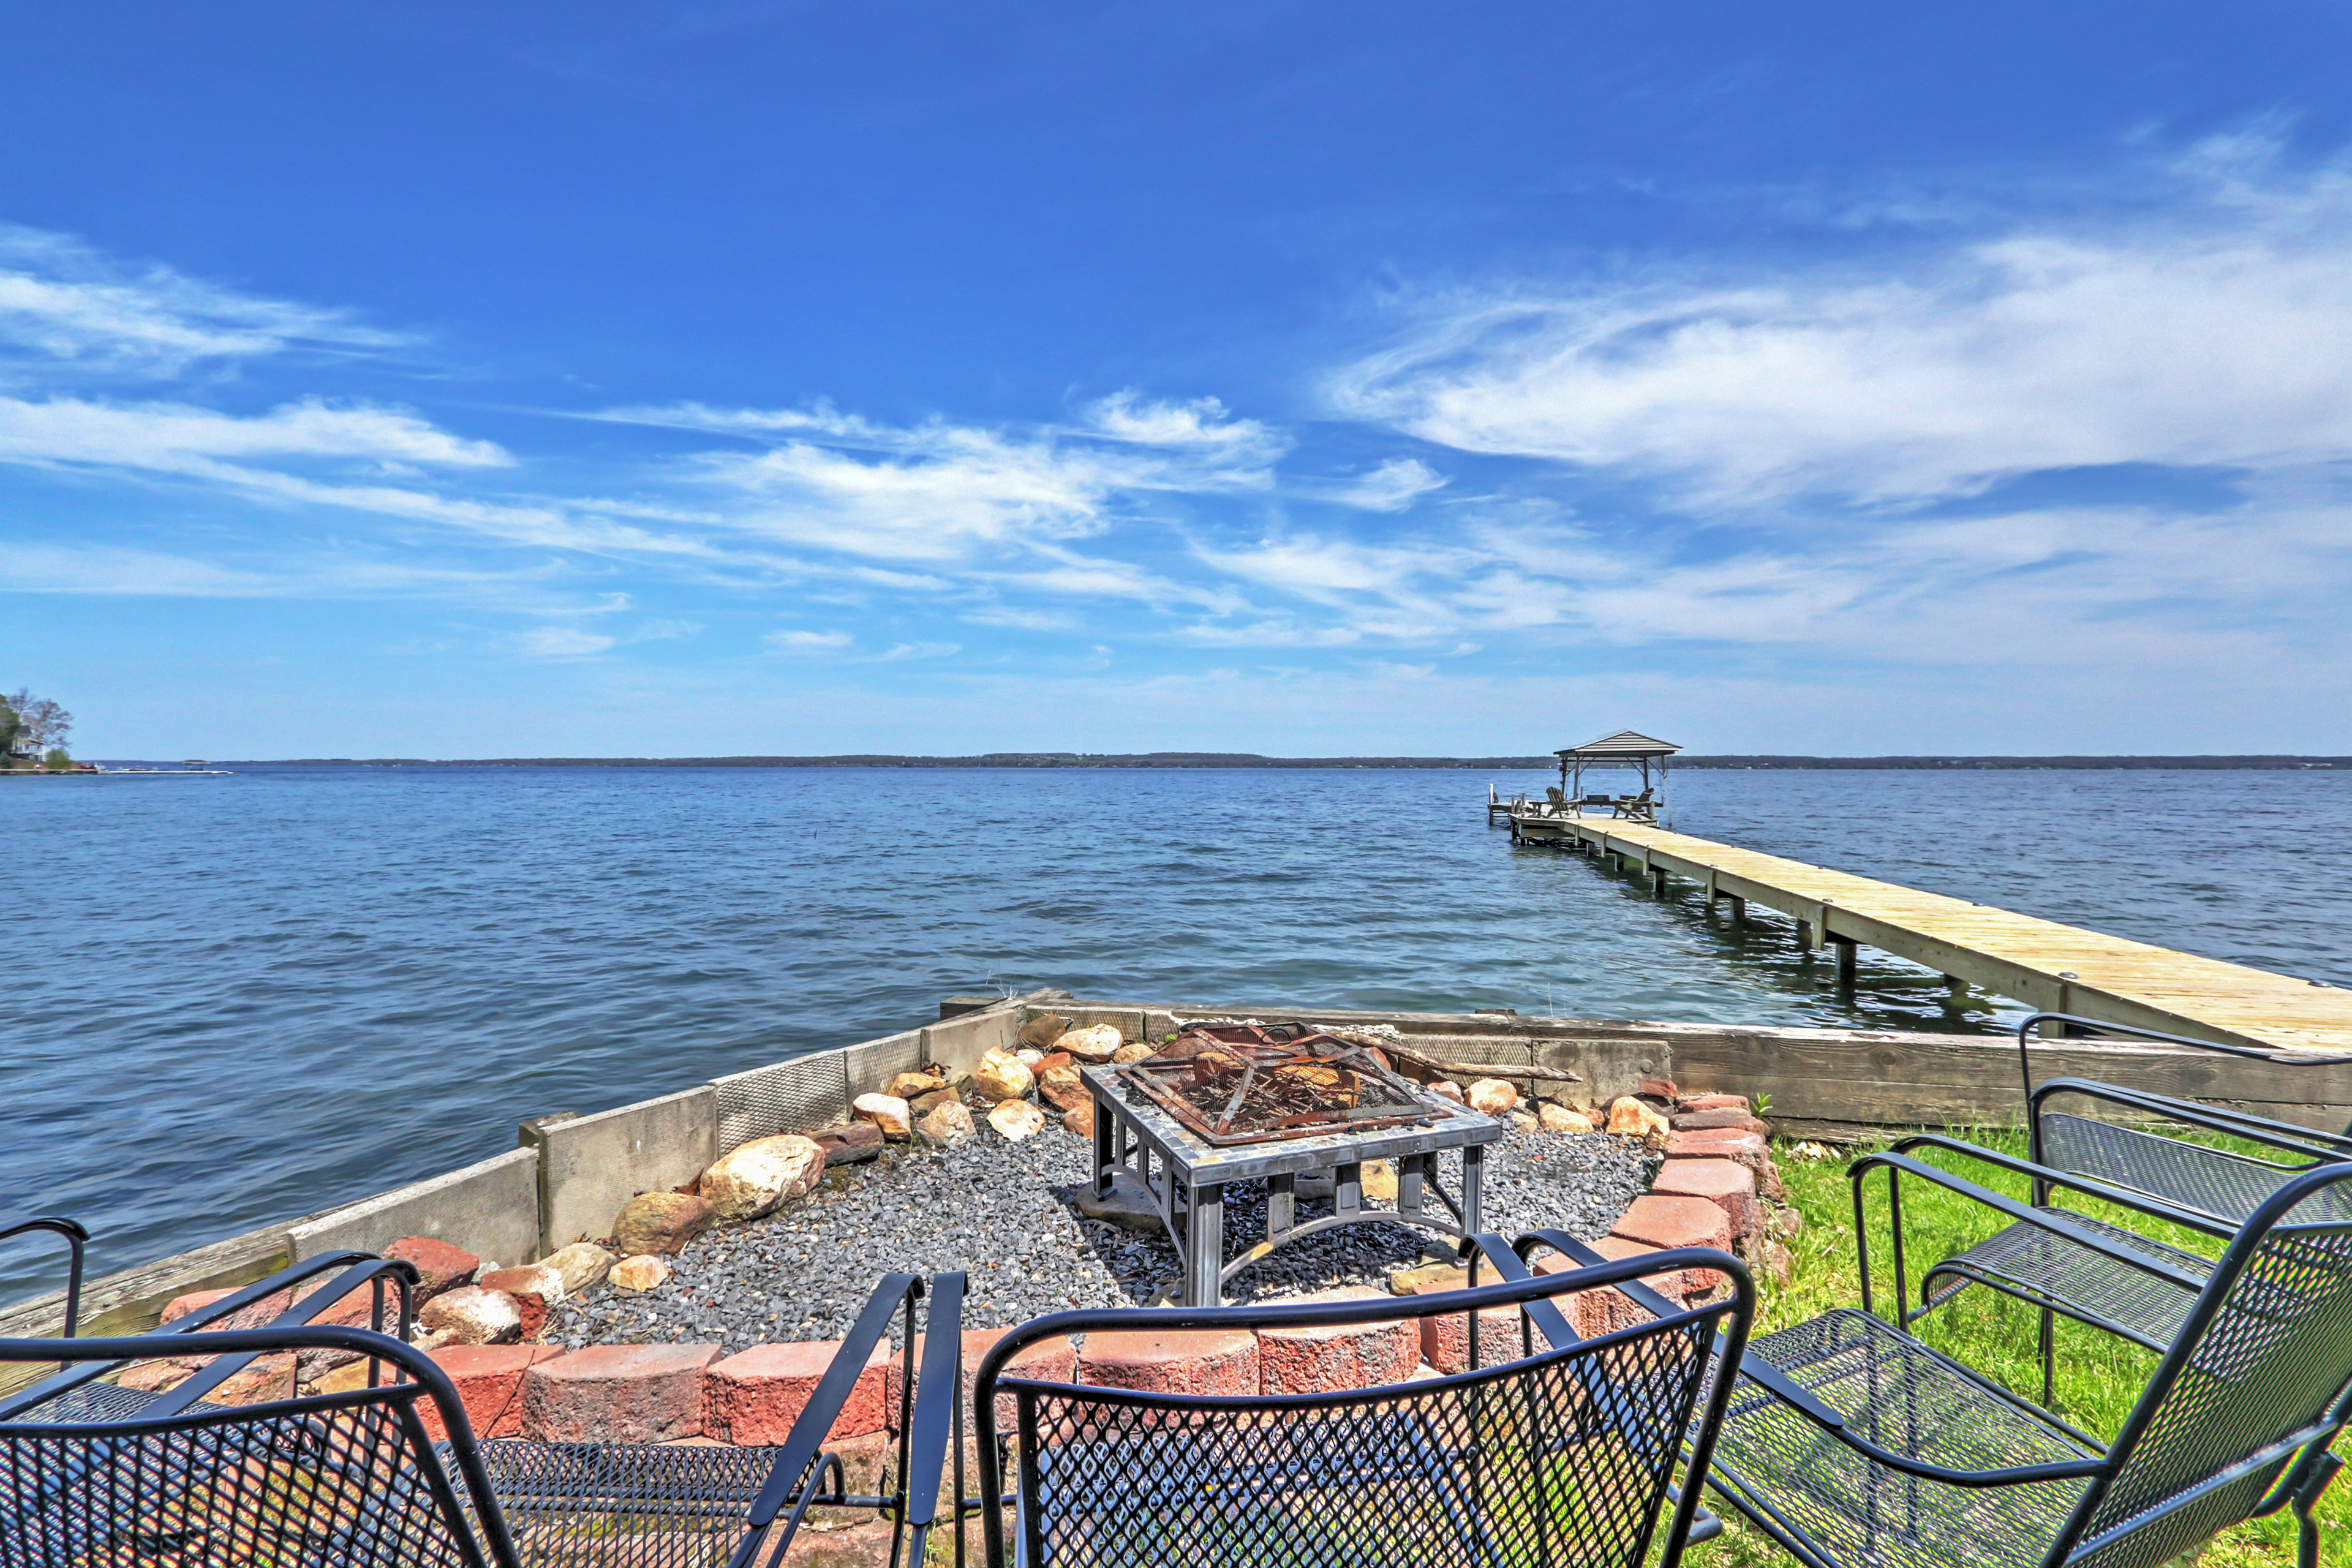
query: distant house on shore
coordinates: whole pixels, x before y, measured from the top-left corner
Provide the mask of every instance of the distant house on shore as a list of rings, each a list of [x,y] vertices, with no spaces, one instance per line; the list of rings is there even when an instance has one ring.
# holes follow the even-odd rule
[[[31,764],[37,765],[41,760],[42,751],[37,742],[20,730],[9,738],[5,757],[7,765]]]

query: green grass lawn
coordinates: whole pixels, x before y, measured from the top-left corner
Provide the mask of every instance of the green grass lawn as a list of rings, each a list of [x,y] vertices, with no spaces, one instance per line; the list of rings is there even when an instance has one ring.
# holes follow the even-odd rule
[[[1843,1151],[1832,1160],[1798,1161],[1782,1143],[1775,1151],[1790,1202],[1804,1216],[1804,1231],[1790,1246],[1795,1262],[1786,1288],[1764,1282],[1757,1335],[1860,1300],[1849,1160],[1865,1150]],[[2035,1401],[2042,1394],[2038,1310],[1973,1286],[1913,1330],[1928,1343]],[[2157,1357],[2129,1343],[2061,1318],[2057,1329],[2056,1414],[2105,1440],[2112,1438],[2155,1368]],[[1909,1286],[1915,1301],[1922,1269],[2001,1227],[2003,1216],[1954,1194],[1906,1177],[1903,1203]],[[2200,1561],[2235,1568],[2289,1568],[2294,1560],[2295,1526],[2284,1510],[2226,1532],[2209,1547]],[[1733,1521],[1722,1539],[1691,1550],[1685,1560],[1699,1568],[1790,1568],[1794,1561],[1761,1533]],[[1893,1288],[1883,1171],[1869,1177],[1866,1212],[1876,1307],[1888,1315]],[[2315,1513],[2325,1527],[2322,1561],[2332,1568],[2352,1568],[2352,1493],[2341,1482],[2326,1492]],[[2073,1205],[2209,1257],[2220,1251],[2215,1239],[2075,1201]],[[1937,1153],[1926,1161],[2022,1201],[2031,1197],[2027,1182],[1981,1163]],[[2021,1159],[2027,1152],[2023,1132],[1981,1131],[1955,1135]]]

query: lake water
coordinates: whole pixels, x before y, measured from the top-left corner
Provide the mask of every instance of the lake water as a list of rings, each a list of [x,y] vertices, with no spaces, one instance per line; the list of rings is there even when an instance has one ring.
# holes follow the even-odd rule
[[[253,767],[222,778],[22,781],[0,785],[0,825],[13,873],[7,1015],[0,1068],[0,1216],[62,1212],[91,1226],[100,1273],[476,1161],[512,1146],[518,1120],[561,1108],[590,1111],[932,1019],[944,994],[1047,986],[1123,999],[1436,1009],[1500,1006],[1578,1016],[1990,1030],[2016,1009],[1949,1008],[1935,976],[1865,949],[1850,1004],[1776,918],[1738,931],[1580,858],[1514,845],[1481,811],[1487,785],[1540,789],[1547,774],[1454,771],[1139,771]],[[2315,772],[1918,773],[1688,772],[1673,783],[1680,830],[2332,984],[2352,984],[2352,775]],[[56,1282],[22,1242],[0,1260],[0,1302]]]

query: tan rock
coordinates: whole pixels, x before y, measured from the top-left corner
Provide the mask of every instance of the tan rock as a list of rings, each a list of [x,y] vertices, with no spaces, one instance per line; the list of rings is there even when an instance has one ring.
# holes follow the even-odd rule
[[[1551,1102],[1543,1102],[1538,1109],[1538,1115],[1540,1131],[1554,1133],[1592,1133],[1598,1130],[1591,1119],[1570,1108]]]
[[[1461,1104],[1465,1100],[1461,1088],[1449,1079],[1439,1079],[1433,1081],[1428,1087],[1431,1093],[1440,1099]]]
[[[1034,1074],[1041,1068],[1047,1053],[1041,1048],[1024,1047],[1015,1052],[1017,1058]]]
[[[1612,1101],[1605,1128],[1610,1134],[1647,1138],[1654,1133],[1663,1138],[1669,1131],[1668,1118],[1644,1101],[1631,1096],[1623,1096]]]
[[[1363,1197],[1372,1202],[1392,1204],[1397,1200],[1399,1188],[1397,1173],[1393,1162],[1389,1160],[1376,1160],[1363,1163],[1360,1168],[1360,1187]]]
[[[1019,1045],[1043,1049],[1070,1028],[1070,1020],[1058,1015],[1047,1013],[1034,1016],[1022,1026],[1019,1034]]]
[[[1026,1100],[1008,1100],[998,1102],[988,1113],[988,1120],[992,1127],[1008,1141],[1019,1142],[1034,1135],[1045,1126],[1045,1113]]]
[[[485,1344],[511,1342],[521,1337],[524,1315],[515,1298],[503,1291],[475,1285],[452,1289],[432,1299],[417,1314],[417,1322],[425,1329],[446,1332],[446,1343]]]
[[[659,1258],[648,1254],[625,1258],[613,1267],[610,1273],[611,1281],[620,1290],[640,1293],[656,1289],[671,1278],[671,1268]]]
[[[944,1077],[935,1070],[897,1074],[884,1088],[882,1092],[910,1102],[919,1097],[944,1088]]]
[[[646,1253],[670,1254],[677,1251],[718,1220],[717,1205],[703,1197],[664,1191],[638,1194],[625,1205],[614,1223],[612,1237],[615,1250],[625,1256]]]
[[[1034,1087],[1034,1079],[1028,1067],[1013,1055],[1000,1048],[991,1050],[983,1056],[973,1073],[973,1082],[982,1097],[992,1102],[1026,1097]]]
[[[1516,1131],[1522,1132],[1534,1132],[1538,1131],[1539,1125],[1537,1116],[1524,1110],[1515,1110],[1507,1113],[1507,1121]]]
[[[1473,1109],[1499,1119],[1517,1106],[1519,1096],[1515,1087],[1506,1080],[1489,1078],[1475,1080],[1470,1084],[1465,1095],[1465,1102]]]
[[[827,1151],[815,1140],[798,1134],[785,1134],[751,1141],[727,1153],[705,1171],[700,1183],[701,1194],[713,1207],[718,1217],[736,1222],[766,1215],[810,1193],[823,1177]],[[616,1230],[615,1239],[625,1252],[676,1251],[676,1247],[630,1247]]]
[[[976,1136],[976,1127],[970,1110],[960,1101],[950,1098],[941,1101],[926,1113],[916,1125],[918,1131],[931,1143],[946,1146],[960,1145]]]
[[[906,1139],[912,1130],[912,1112],[906,1100],[892,1095],[878,1093],[859,1095],[853,1102],[853,1113],[859,1120],[870,1122],[881,1128],[886,1138],[894,1141]]]
[[[1110,1059],[1115,1064],[1122,1064],[1146,1058],[1153,1054],[1153,1047],[1144,1044],[1131,1044],[1123,1046],[1114,1052]]]
[[[1091,1140],[1094,1134],[1096,1111],[1094,1104],[1090,1096],[1065,1110],[1062,1119],[1065,1129],[1079,1138]]]
[[[1109,1061],[1125,1042],[1116,1026],[1104,1024],[1066,1031],[1053,1043],[1055,1051],[1065,1051],[1083,1061],[1099,1063]]]
[[[576,1296],[600,1281],[608,1274],[615,1259],[613,1254],[591,1242],[577,1242],[560,1249],[544,1260],[561,1275],[567,1294]]]

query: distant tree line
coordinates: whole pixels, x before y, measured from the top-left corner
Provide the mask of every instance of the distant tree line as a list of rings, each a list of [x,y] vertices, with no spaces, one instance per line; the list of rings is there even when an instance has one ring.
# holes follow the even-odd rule
[[[0,698],[0,765],[15,767],[46,764],[55,767],[69,766],[71,760],[64,746],[73,723],[72,715],[54,700],[36,696],[26,688]]]
[[[1005,752],[959,756],[861,754],[814,756],[748,755],[680,758],[567,757],[479,759],[348,758],[287,759],[277,765],[451,767],[615,767],[656,768],[734,767],[821,768],[1350,769],[1556,769],[1557,756],[1431,757],[1423,756],[1275,757],[1248,753],[1167,752],[1145,753]],[[1921,756],[1839,757],[1783,755],[1690,755],[1673,758],[1674,769],[1779,770],[1782,769],[1958,771],[1965,770],[2256,769],[2352,768],[2352,756],[2258,754],[2178,756]]]

